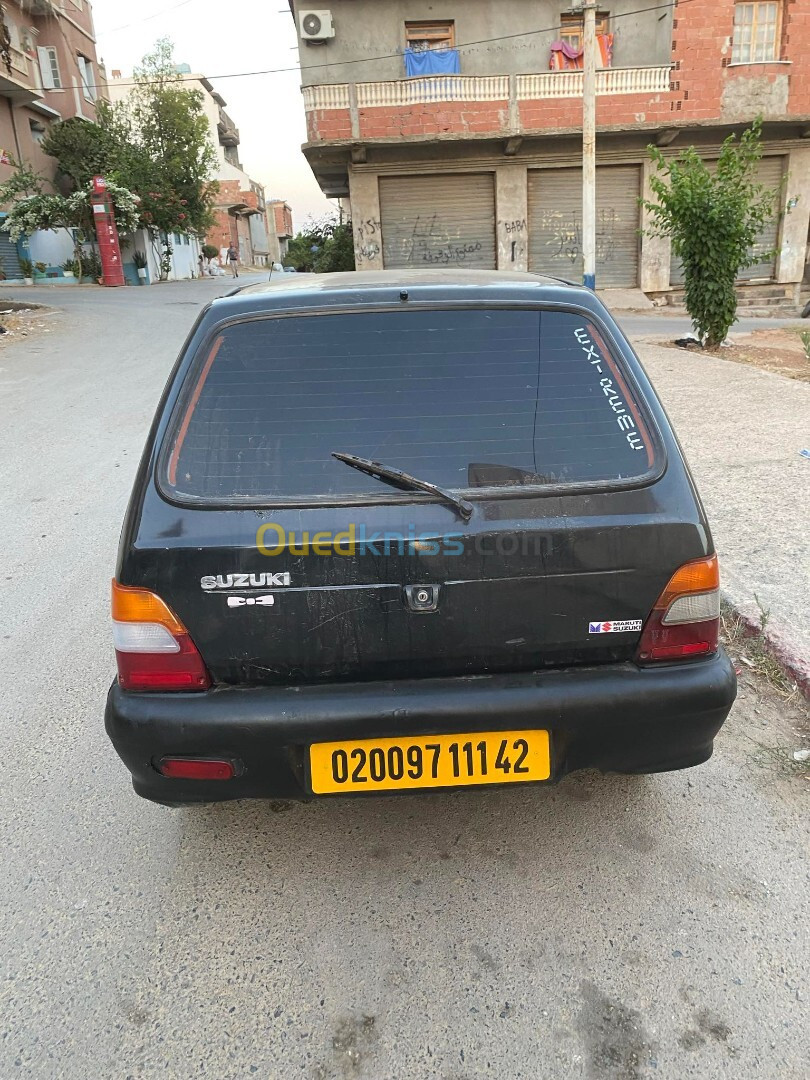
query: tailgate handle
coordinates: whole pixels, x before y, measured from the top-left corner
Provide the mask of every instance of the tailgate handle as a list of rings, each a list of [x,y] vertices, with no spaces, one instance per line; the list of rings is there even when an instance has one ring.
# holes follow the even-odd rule
[[[407,585],[404,590],[407,605],[410,610],[416,613],[428,613],[438,611],[439,591],[439,585]]]

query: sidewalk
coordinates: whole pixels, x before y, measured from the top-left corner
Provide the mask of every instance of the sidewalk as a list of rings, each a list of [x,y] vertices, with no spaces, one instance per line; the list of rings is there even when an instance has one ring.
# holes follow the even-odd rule
[[[810,460],[800,457],[800,449],[810,447],[810,385],[714,356],[636,342],[636,348],[672,420],[705,503],[721,565],[721,581],[726,598],[746,619],[759,626],[760,608],[770,612],[766,634],[772,649],[806,692],[810,693]]]

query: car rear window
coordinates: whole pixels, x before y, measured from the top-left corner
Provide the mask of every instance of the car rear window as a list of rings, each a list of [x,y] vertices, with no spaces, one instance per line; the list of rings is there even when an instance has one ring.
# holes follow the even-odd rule
[[[207,343],[191,368],[170,428],[162,465],[162,482],[170,495],[208,501],[260,501],[392,494],[394,490],[332,458],[335,451],[371,459],[453,489],[639,481],[654,469],[654,445],[641,408],[620,366],[596,326],[574,312],[531,309],[412,309],[253,319],[228,325]]]

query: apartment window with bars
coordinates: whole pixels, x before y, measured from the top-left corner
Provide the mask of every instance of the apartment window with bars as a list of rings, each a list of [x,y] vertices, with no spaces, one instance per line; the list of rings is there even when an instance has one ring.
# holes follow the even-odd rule
[[[735,7],[735,15],[732,59],[732,63],[754,63],[778,60],[780,56],[781,18],[781,2],[736,2]]]

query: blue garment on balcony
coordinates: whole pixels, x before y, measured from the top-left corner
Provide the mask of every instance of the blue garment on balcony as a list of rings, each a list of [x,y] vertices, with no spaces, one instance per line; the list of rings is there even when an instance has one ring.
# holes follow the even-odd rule
[[[417,51],[408,48],[404,51],[405,67],[407,77],[419,77],[448,74],[460,74],[460,64],[459,51],[455,49],[432,50],[428,49]]]

